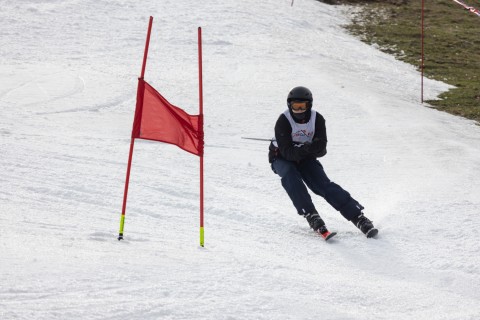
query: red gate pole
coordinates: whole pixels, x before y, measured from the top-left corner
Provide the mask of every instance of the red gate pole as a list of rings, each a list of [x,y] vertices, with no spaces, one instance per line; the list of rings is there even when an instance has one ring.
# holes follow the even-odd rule
[[[204,139],[203,98],[203,92],[202,59],[202,36],[201,27],[198,27],[198,35],[199,75],[199,117],[200,123],[199,128],[201,148],[200,159],[200,246],[204,248],[204,173],[203,175],[204,167]]]
[[[122,210],[118,240],[122,240],[123,238],[125,217],[127,200],[128,191],[130,175],[132,160],[133,156],[134,144],[135,138],[132,131],[132,134],[128,162],[127,169],[123,201]],[[151,30],[154,17],[150,16],[149,22],[146,42],[142,67],[141,76],[138,80],[143,80],[144,76],[147,58],[150,39]],[[144,106],[138,103],[140,102],[137,100],[136,108],[141,108]],[[135,115],[137,115],[137,111],[136,109]],[[138,97],[138,91],[137,93],[137,99]]]
[[[421,19],[421,68],[421,102],[423,105],[424,99],[424,4],[425,0],[422,0]]]

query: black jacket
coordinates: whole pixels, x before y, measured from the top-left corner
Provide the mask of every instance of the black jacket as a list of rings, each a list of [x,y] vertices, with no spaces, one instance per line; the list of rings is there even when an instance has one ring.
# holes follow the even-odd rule
[[[275,136],[278,148],[272,143],[270,144],[269,151],[269,162],[272,163],[277,158],[282,158],[289,161],[299,162],[308,158],[316,158],[324,156],[326,153],[327,139],[325,121],[322,115],[317,112],[312,116],[316,116],[315,123],[315,133],[311,144],[305,144],[301,146],[295,146],[291,136],[292,132],[292,128],[287,118],[284,114],[281,114],[275,125]]]

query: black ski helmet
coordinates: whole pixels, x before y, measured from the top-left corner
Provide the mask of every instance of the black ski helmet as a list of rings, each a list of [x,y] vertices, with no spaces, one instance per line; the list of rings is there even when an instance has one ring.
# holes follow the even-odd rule
[[[293,101],[307,101],[307,106],[309,110],[312,106],[313,98],[312,92],[307,88],[302,86],[299,86],[292,89],[291,90],[288,95],[287,100],[287,104],[290,110],[290,102]]]
[[[289,93],[287,99],[287,103],[290,114],[295,120],[296,122],[303,123],[309,121],[311,114],[312,104],[313,100],[313,96],[311,92],[307,87],[299,86],[292,89]],[[291,104],[292,101],[307,101],[307,111],[300,113],[295,113],[292,111]]]

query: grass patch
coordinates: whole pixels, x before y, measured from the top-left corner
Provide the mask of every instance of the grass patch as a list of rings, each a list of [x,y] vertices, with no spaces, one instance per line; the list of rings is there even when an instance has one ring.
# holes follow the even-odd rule
[[[430,100],[426,102],[438,109],[480,122],[480,17],[465,10],[457,4],[450,0],[441,0],[437,1],[425,1],[425,67],[424,72],[426,77],[442,81],[457,87],[439,96],[440,100]],[[371,44],[378,44],[381,50],[387,53],[395,55],[398,59],[419,67],[421,55],[421,0],[386,0],[382,1],[354,0],[324,0],[323,2],[334,4],[358,4],[358,12],[346,28],[365,42]],[[467,4],[480,7],[479,1],[465,0]]]

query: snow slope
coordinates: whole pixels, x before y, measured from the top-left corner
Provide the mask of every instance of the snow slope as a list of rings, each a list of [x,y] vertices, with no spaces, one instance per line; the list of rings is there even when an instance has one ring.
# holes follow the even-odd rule
[[[410,65],[403,64],[346,34],[340,26],[349,20],[344,8],[330,6],[311,0],[262,0],[160,1],[26,0],[17,2],[0,0],[0,66],[0,319],[451,319],[480,319],[480,247],[478,239],[480,196],[480,127],[471,122],[419,105],[419,74]],[[312,88],[315,108],[326,117],[329,140],[328,155],[321,160],[330,178],[344,187],[366,207],[366,213],[380,229],[379,239],[367,239],[317,196],[313,200],[329,227],[339,233],[334,242],[326,243],[310,231],[305,220],[298,216],[267,161],[267,143],[243,140],[242,136],[270,138],[278,115],[284,110],[287,91],[298,84]],[[136,141],[123,242],[117,240],[136,89],[149,15],[155,17],[146,79],[169,100],[192,114],[198,111],[196,29],[203,26],[206,140],[205,161],[205,249],[198,246],[198,158],[174,146],[140,140]],[[426,81],[427,99],[449,88],[443,83]]]

